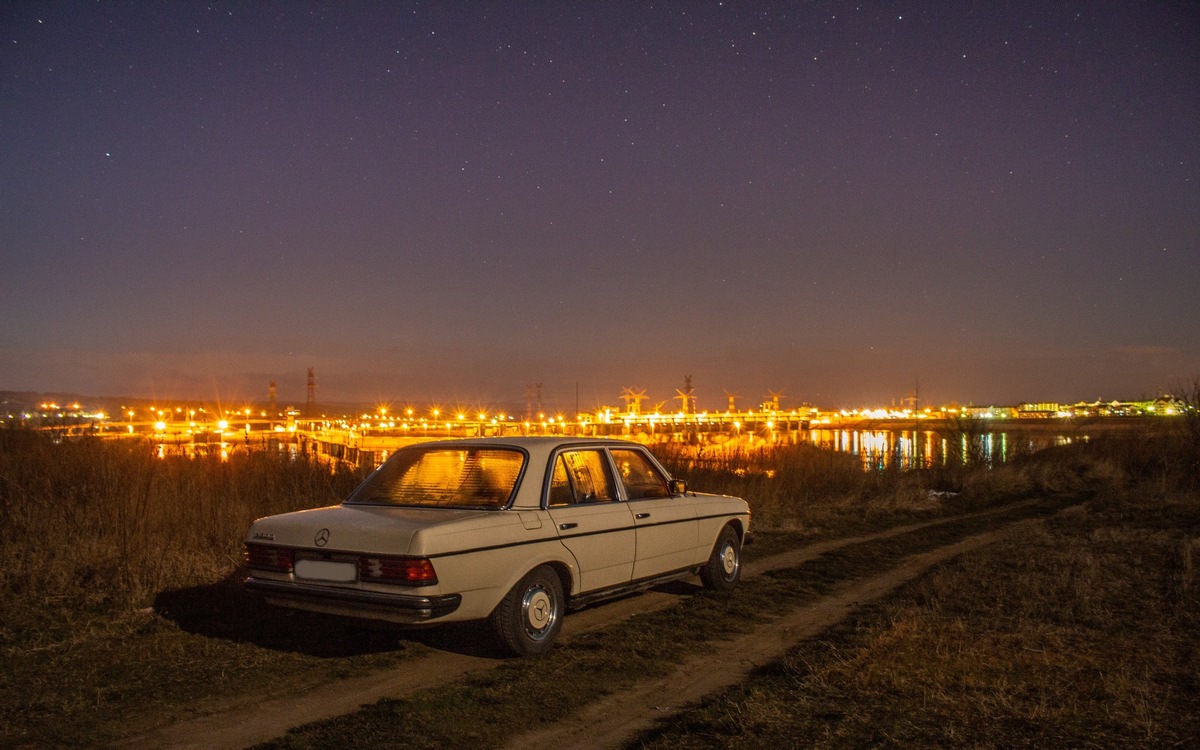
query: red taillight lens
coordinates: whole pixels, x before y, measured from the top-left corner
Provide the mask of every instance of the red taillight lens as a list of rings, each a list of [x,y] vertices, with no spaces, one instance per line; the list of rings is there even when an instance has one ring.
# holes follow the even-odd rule
[[[358,566],[360,580],[367,581],[419,586],[437,584],[437,578],[431,561],[424,558],[391,557],[374,556],[360,558]]]
[[[288,548],[248,543],[245,549],[245,562],[248,567],[286,573],[292,573],[294,564],[294,551]]]

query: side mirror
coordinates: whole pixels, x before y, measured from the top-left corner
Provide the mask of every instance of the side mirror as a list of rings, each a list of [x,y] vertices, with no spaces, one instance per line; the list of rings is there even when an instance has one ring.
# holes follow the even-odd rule
[[[687,485],[685,480],[679,479],[671,479],[670,488],[673,495],[677,496],[686,494],[687,490]]]

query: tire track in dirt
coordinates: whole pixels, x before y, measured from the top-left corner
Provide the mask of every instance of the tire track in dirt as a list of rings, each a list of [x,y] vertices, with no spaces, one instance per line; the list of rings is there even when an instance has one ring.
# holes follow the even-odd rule
[[[496,667],[505,660],[446,651],[440,651],[364,677],[339,680],[299,694],[276,697],[216,701],[199,709],[203,714],[180,722],[166,724],[117,742],[117,746],[134,750],[156,750],[160,748],[235,750],[279,737],[291,728],[349,713],[384,698],[394,698],[450,683],[462,676]],[[1029,500],[972,513],[909,524],[871,533],[819,542],[745,564],[743,575],[748,578],[775,569],[794,567],[827,552],[861,543],[890,538],[947,523],[1007,512],[1039,502]],[[677,600],[682,594],[654,590],[572,613],[564,619],[562,640],[616,623],[636,614],[663,608]],[[677,671],[681,685],[662,689],[672,678],[645,686],[645,690],[667,689],[672,706],[682,705],[682,696],[703,688],[706,693],[727,683],[704,687],[712,679],[735,681],[769,656],[744,657],[759,651],[742,644],[733,652],[738,654],[737,664],[716,669],[717,653],[696,658],[697,675]],[[869,590],[858,592],[859,581],[852,592],[833,595],[771,624],[767,631],[738,641],[760,639],[774,645],[783,634],[789,646],[802,638],[812,624],[786,624],[811,608],[826,608],[842,617],[854,607],[841,602],[848,595],[853,603],[868,601]],[[615,717],[593,717],[581,725],[582,716],[596,711],[595,705],[579,715],[563,720],[560,732],[578,725],[583,733],[575,739],[554,740],[556,747],[593,747],[601,738],[600,726]],[[665,715],[660,709],[646,710],[646,706],[663,705],[661,700],[656,703],[630,703],[627,708],[610,707],[607,711],[631,711],[630,716],[645,714],[635,721],[602,731],[623,738]],[[916,560],[959,546],[953,545],[911,559],[888,573],[905,570]],[[723,652],[729,652],[726,643],[715,646]],[[836,619],[819,626],[814,633],[833,623]],[[883,590],[890,591],[907,577]],[[632,694],[641,695],[643,689],[633,689]]]

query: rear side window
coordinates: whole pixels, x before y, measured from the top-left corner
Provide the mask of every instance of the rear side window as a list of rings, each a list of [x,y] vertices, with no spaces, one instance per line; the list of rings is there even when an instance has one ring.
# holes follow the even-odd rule
[[[671,496],[666,477],[661,474],[645,455],[635,450],[615,449],[611,451],[621,479],[625,487],[627,495],[630,500],[650,498],[658,498]]]
[[[594,450],[581,450],[561,453],[555,460],[551,483],[549,503],[553,506],[558,506],[578,503],[614,501],[616,497],[606,458],[602,452]]]
[[[451,449],[434,448],[430,449],[413,448],[399,451],[390,458],[355,491],[346,502],[353,504],[374,504],[476,508],[504,507],[513,493],[525,459],[524,454],[516,450],[483,448]]]

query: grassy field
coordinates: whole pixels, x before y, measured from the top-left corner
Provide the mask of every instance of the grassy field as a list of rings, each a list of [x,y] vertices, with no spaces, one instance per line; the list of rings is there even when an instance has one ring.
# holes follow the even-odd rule
[[[195,704],[225,694],[261,695],[394,665],[428,649],[421,638],[365,629],[348,636],[341,622],[268,608],[239,588],[236,566],[245,529],[255,516],[334,502],[360,481],[356,473],[274,453],[237,454],[227,462],[154,456],[149,446],[90,441],[54,443],[41,435],[17,430],[0,432],[0,520],[10,532],[0,539],[0,650],[7,667],[0,675],[0,746],[100,745],[114,741],[144,721],[160,721],[147,710],[156,705],[168,716],[186,716]],[[900,610],[837,632],[836,640],[911,620],[901,634],[936,630],[946,642],[912,644],[914,656],[930,648],[962,654],[960,663],[931,662],[929,679],[966,679],[976,691],[962,694],[953,682],[920,694],[954,706],[956,695],[992,696],[1011,704],[1006,690],[1030,667],[1020,657],[1058,643],[1058,660],[1123,678],[1161,711],[1146,722],[1112,708],[1103,738],[1162,738],[1145,727],[1187,726],[1171,717],[1183,698],[1195,699],[1196,685],[1175,678],[1187,667],[1196,674],[1195,653],[1177,644],[1195,641],[1199,519],[1195,511],[1200,450],[1183,434],[1142,435],[1044,451],[993,470],[968,465],[917,472],[864,472],[849,458],[803,446],[702,464],[680,451],[662,457],[693,488],[746,496],[753,508],[758,539],[747,553],[760,556],[810,541],[976,509],[1023,497],[1046,497],[1052,505],[1092,497],[1087,511],[983,562],[962,561],[938,576],[972,566],[933,595],[905,593],[928,612]],[[829,557],[791,577],[778,577],[727,600],[703,595],[653,621],[641,635],[619,630],[570,644],[550,657],[580,664],[609,660],[626,637],[644,644],[650,660],[635,667],[644,674],[668,668],[679,649],[704,647],[689,633],[738,626],[745,609],[777,607],[819,594],[822,581],[837,581],[893,558],[885,547],[859,550],[859,558]],[[1141,599],[1120,614],[1125,639],[1156,644],[1155,653],[1173,653],[1177,671],[1155,668],[1153,681],[1118,657],[1121,643],[1089,656],[1087,639],[1113,625],[1096,617],[1114,612],[1108,570],[1122,572],[1124,592],[1144,579],[1179,581],[1175,588],[1151,587],[1174,606],[1168,619],[1133,615],[1164,611]],[[731,694],[646,740],[666,744],[681,731],[696,743],[722,743],[721,705],[737,705]],[[985,629],[994,620],[1044,630],[1050,617],[1058,640],[1001,648],[1018,637]],[[511,699],[511,692],[485,699],[469,692],[441,694],[442,706],[478,706],[477,700]],[[777,670],[794,679],[818,651],[804,651]],[[794,696],[749,701],[792,716]],[[1023,621],[986,608],[1006,606],[1001,593],[1026,610]],[[489,680],[509,680],[531,665],[515,664]],[[920,659],[895,662],[892,675],[907,675]],[[1077,699],[1092,706],[1103,693],[1090,688]],[[1063,606],[1093,619],[1062,621]],[[984,722],[975,739],[1006,729]],[[1090,594],[1093,600],[1062,604],[1063,597]],[[1040,736],[1014,725],[1012,737]],[[986,666],[1013,660],[1009,673]],[[926,543],[919,535],[903,543],[914,549]],[[851,645],[832,650],[834,665]],[[1060,662],[1050,662],[1047,674],[1062,673]],[[1066,570],[1070,584],[1053,583]]]
[[[1039,532],[1007,541],[941,566],[885,601],[869,607],[816,640],[799,644],[786,658],[759,671],[752,679],[707,701],[638,738],[638,746],[652,748],[809,746],[813,747],[1192,747],[1200,745],[1200,482],[1200,439],[1193,420],[1166,432],[1108,436],[1091,443],[1045,451],[1014,466],[1019,483],[1040,477],[1046,489],[1080,484],[1088,489],[1089,502],[1051,520]],[[1002,476],[973,478],[995,485]]]
[[[1196,747],[1200,742],[1200,502],[1196,493],[1174,491],[1165,496],[1144,491],[1103,495],[1085,507],[1056,518],[1035,534],[1004,542],[935,570],[885,602],[873,606],[814,641],[800,644],[783,660],[640,738],[638,746],[650,748],[755,747],[803,746],[808,747]]]

